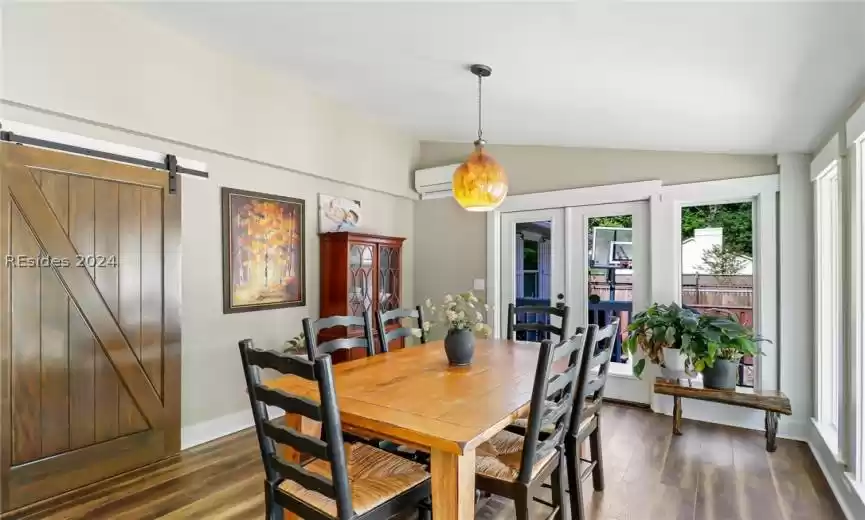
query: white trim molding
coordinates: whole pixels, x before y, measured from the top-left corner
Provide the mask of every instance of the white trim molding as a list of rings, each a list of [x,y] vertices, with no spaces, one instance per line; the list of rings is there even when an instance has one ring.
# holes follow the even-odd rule
[[[497,213],[506,212],[547,209],[578,206],[582,206],[647,200],[660,189],[662,184],[660,180],[645,181],[552,191],[510,196],[506,198],[496,211]]]
[[[865,103],[863,103],[850,118],[846,123],[845,127],[846,133],[846,142],[845,144],[847,148],[851,147],[858,140],[865,136]]]
[[[839,151],[842,140],[840,134],[834,134],[827,144],[815,155],[811,163],[811,179],[814,180],[821,175],[821,173],[831,169],[833,163],[839,159]]]

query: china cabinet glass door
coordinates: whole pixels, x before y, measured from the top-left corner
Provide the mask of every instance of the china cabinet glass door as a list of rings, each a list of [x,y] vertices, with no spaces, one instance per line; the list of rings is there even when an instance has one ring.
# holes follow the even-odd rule
[[[373,278],[375,245],[363,243],[351,243],[349,253],[349,263],[348,306],[350,315],[360,316],[366,311],[373,311],[374,291],[374,283]]]
[[[387,246],[379,246],[379,278],[378,297],[379,311],[384,312],[399,308],[400,304],[399,296],[400,290],[400,251],[399,247]]]

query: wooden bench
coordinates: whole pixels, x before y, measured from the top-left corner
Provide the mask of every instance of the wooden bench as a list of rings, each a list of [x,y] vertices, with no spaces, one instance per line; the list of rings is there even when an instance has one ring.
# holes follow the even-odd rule
[[[681,425],[682,411],[681,398],[687,398],[720,403],[765,411],[766,449],[770,452],[776,451],[776,438],[779,414],[791,415],[792,411],[789,399],[781,391],[760,391],[744,388],[738,388],[734,391],[720,390],[704,388],[702,382],[685,379],[668,379],[660,377],[655,379],[654,392],[657,394],[674,396],[673,421],[673,435],[681,435]]]

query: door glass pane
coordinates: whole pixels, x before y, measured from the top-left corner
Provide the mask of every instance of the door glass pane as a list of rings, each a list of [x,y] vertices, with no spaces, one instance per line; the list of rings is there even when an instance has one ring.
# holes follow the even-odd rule
[[[681,274],[681,302],[684,307],[701,314],[706,313],[732,316],[748,327],[753,327],[754,276],[753,271],[752,202],[745,202],[684,207],[681,214]],[[740,361],[738,376],[738,386],[754,387],[754,359],[749,356]]]
[[[541,306],[548,307],[556,303],[551,299],[552,255],[551,231],[553,223],[549,220],[540,220],[533,222],[520,222],[515,225],[515,293],[515,303],[516,307],[527,306]],[[516,317],[516,323],[550,323],[549,316],[541,313],[519,312]],[[548,333],[533,331],[520,331],[516,333],[516,340],[529,341],[540,341],[549,337]]]
[[[373,258],[373,246],[368,244],[351,244],[350,249],[349,274],[349,288],[348,301],[350,314],[360,316],[367,310],[371,310],[373,299],[373,284],[372,280]]]
[[[619,329],[615,337],[612,353],[612,363],[627,363],[627,358],[623,355],[622,346],[623,335],[633,311],[633,216],[629,214],[597,217],[589,217],[586,236],[588,267],[587,279],[588,313],[588,323],[596,325],[601,328],[609,324],[614,317],[619,318]]]

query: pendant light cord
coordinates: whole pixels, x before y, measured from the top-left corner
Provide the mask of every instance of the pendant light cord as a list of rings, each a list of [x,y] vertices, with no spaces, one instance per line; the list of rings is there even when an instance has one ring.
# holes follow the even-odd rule
[[[482,76],[478,74],[478,141],[483,141],[482,120]]]

